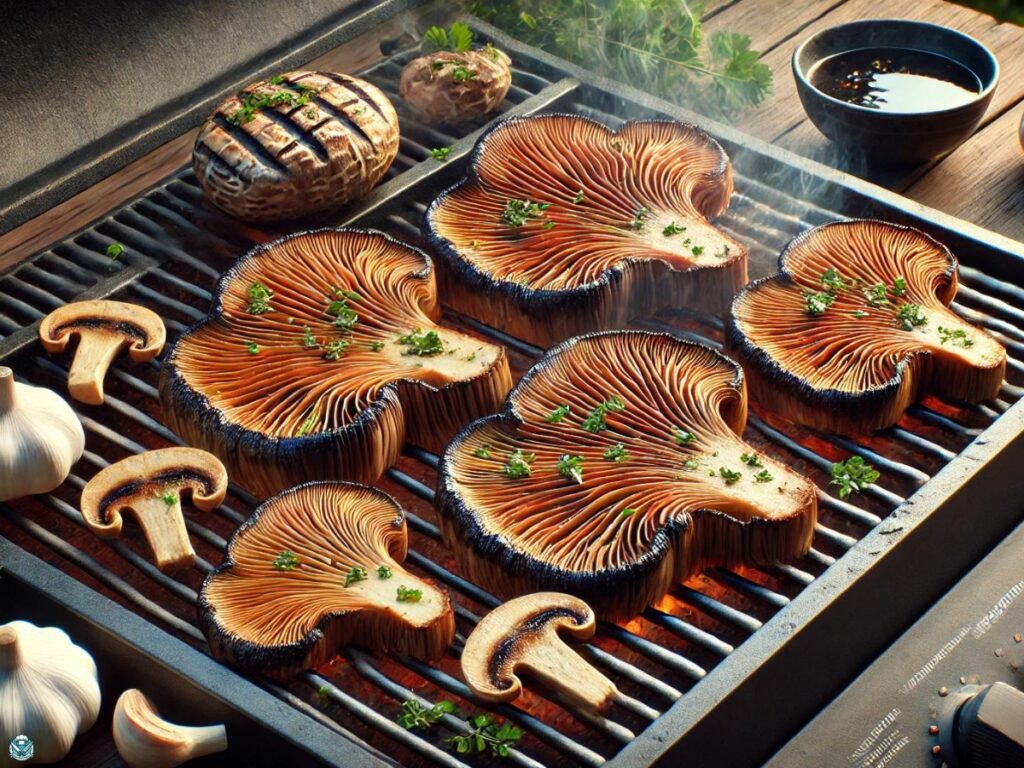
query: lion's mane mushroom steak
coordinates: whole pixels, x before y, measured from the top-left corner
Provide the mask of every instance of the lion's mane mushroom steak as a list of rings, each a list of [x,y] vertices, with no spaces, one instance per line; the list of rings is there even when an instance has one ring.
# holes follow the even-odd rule
[[[649,315],[668,307],[686,307],[717,312],[726,310],[736,290],[747,282],[747,248],[713,226],[710,219],[726,210],[733,188],[730,162],[721,147],[708,135],[691,125],[667,121],[631,122],[614,131],[590,119],[569,115],[509,118],[482,136],[475,147],[467,178],[438,197],[425,214],[425,228],[429,241],[440,257],[443,294],[453,307],[518,337],[546,346],[585,331],[623,327],[632,316]]]
[[[242,92],[223,101],[201,127],[193,151],[193,165],[198,183],[212,203],[235,217],[249,221],[267,221],[295,218],[337,208],[347,202],[364,197],[383,177],[397,154],[399,139],[398,117],[388,98],[374,86],[358,78],[331,72],[294,71],[248,85]]]
[[[285,678],[329,660],[349,642],[428,660],[440,658],[455,635],[454,615],[446,592],[401,568],[407,552],[407,531],[404,511],[390,496],[374,488],[347,483],[317,482],[295,487],[263,503],[231,537],[225,562],[205,579],[199,598],[200,621],[215,656],[243,669]]]
[[[659,333],[613,332],[573,338],[547,353],[512,390],[501,413],[476,421],[459,434],[443,455],[439,471],[438,505],[444,536],[465,575],[506,598],[544,589],[565,592],[586,600],[600,617],[617,621],[631,617],[665,594],[673,584],[710,565],[765,564],[795,559],[809,550],[817,514],[816,486],[784,465],[759,454],[741,438],[748,410],[741,367],[713,350]]]
[[[726,334],[726,349],[744,365],[753,397],[766,407],[794,421],[825,430],[857,434],[897,424],[909,406],[925,392],[973,403],[996,396],[1005,376],[1006,350],[987,332],[966,322],[948,308],[957,293],[958,265],[949,249],[918,230],[880,221],[862,220],[830,223],[804,233],[791,241],[780,256],[780,273],[755,282],[736,296]]]
[[[181,337],[169,354],[162,371],[160,387],[166,422],[188,442],[214,452],[228,465],[232,479],[264,497],[305,480],[340,479],[373,482],[395,461],[405,440],[438,451],[465,422],[496,408],[512,384],[504,348],[435,324],[441,314],[430,260],[421,252],[379,233],[350,230],[322,230],[295,235],[256,248],[242,258],[220,279],[210,316]]]
[[[65,351],[72,339],[77,337],[78,343],[69,372],[68,383],[69,394],[77,401],[92,405],[101,405],[104,401],[104,380],[109,367],[118,356],[126,350],[133,361],[144,362],[153,359],[162,351],[166,338],[165,325],[157,314],[142,306],[110,300],[88,300],[65,305],[48,314],[40,324],[38,333],[41,344],[51,356]]]

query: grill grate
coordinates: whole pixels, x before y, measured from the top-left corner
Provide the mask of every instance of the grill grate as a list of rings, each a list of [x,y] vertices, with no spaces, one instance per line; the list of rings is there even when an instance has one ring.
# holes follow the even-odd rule
[[[470,711],[486,709],[510,720],[527,732],[510,762],[526,767],[569,763],[597,766],[608,760],[773,617],[958,454],[1024,394],[1024,290],[965,265],[955,310],[994,333],[1007,347],[1011,360],[1000,398],[979,406],[960,406],[931,398],[911,408],[901,425],[858,441],[804,430],[752,410],[745,437],[755,447],[794,466],[825,488],[831,461],[857,451],[883,472],[883,480],[851,504],[820,491],[821,515],[810,554],[793,564],[764,569],[714,569],[674,589],[666,599],[624,626],[604,624],[582,653],[617,682],[628,698],[607,720],[597,720],[531,692],[511,706],[478,702],[458,677],[457,661],[466,633],[499,600],[455,574],[431,516],[437,455],[411,446],[380,483],[409,510],[409,567],[443,583],[454,595],[459,635],[447,658],[434,667],[406,658],[377,658],[356,649],[345,650],[344,661],[305,675],[286,687],[265,683],[270,691],[329,727],[349,731],[400,761],[465,766],[439,739],[460,732],[462,721],[445,716],[438,734],[422,735],[399,728],[393,720],[402,699],[457,699]],[[0,277],[0,357],[33,383],[64,391],[67,361],[40,356],[33,325],[50,310],[76,297],[109,296],[150,306],[162,316],[172,339],[205,314],[218,274],[253,243],[274,239],[280,232],[240,225],[207,207],[188,167],[98,223]],[[186,521],[199,556],[195,569],[172,579],[149,564],[141,537],[103,543],[85,530],[76,506],[79,491],[95,471],[129,454],[181,442],[161,422],[156,386],[160,362],[112,366],[104,407],[75,406],[86,428],[88,452],[64,486],[52,494],[1,507],[13,540],[25,548],[64,560],[68,571],[205,651],[205,641],[195,625],[196,588],[222,556],[228,534],[249,514],[256,501],[243,489],[232,485],[227,502],[216,513]],[[423,211],[436,192],[462,175],[465,158],[483,123],[456,135],[418,124],[397,95],[397,80],[408,51],[390,58],[362,75],[386,91],[399,111],[403,139],[390,179],[341,222],[378,227],[417,243]],[[751,248],[751,271],[755,277],[773,270],[777,252],[799,231],[842,216],[818,204],[813,188],[801,197],[784,193],[734,152],[737,194],[719,225]],[[578,112],[612,125],[650,113],[646,108],[569,77],[545,77],[550,65],[520,49],[506,111],[527,114],[548,109]],[[663,331],[721,348],[722,322],[716,318],[677,310],[638,322],[635,327]],[[508,347],[514,372],[520,375],[544,351],[449,310],[444,322],[489,336]],[[430,147],[454,145],[449,163],[432,161]],[[112,262],[104,253],[112,241],[126,246],[120,261]]]

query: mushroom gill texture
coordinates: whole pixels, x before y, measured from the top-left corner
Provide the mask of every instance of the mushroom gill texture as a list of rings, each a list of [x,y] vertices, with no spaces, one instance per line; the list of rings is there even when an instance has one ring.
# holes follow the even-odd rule
[[[166,422],[190,444],[210,450],[228,465],[232,479],[264,497],[306,480],[337,479],[373,482],[395,461],[405,440],[438,451],[464,423],[496,408],[512,384],[504,348],[435,324],[441,313],[431,263],[423,253],[379,233],[354,230],[319,230],[291,236],[249,251],[220,279],[210,315],[175,342],[161,373],[160,388]]]
[[[442,657],[455,632],[454,615],[446,591],[401,568],[407,552],[407,531],[404,511],[390,496],[374,488],[347,483],[315,482],[293,488],[263,503],[230,539],[226,561],[205,579],[199,595],[199,619],[215,656],[246,671],[261,672],[282,679],[324,663],[350,643],[430,660]]]
[[[713,226],[710,219],[726,211],[733,188],[731,167],[725,152],[710,136],[692,125],[669,121],[628,122],[615,131],[581,116],[555,114],[510,119],[497,124],[477,141],[467,178],[440,195],[425,212],[425,228],[429,241],[440,256],[444,296],[454,308],[531,342],[548,345],[583,332],[621,327],[633,317],[682,306],[714,312],[725,311],[735,291],[747,282],[747,248]]]
[[[400,82],[400,96],[428,122],[454,124],[478,117],[494,110],[503,102],[511,84],[511,61],[505,53],[491,47],[484,50],[458,52],[440,51],[413,59],[402,70]]]
[[[363,198],[385,174],[397,154],[399,139],[398,117],[388,98],[378,88],[359,78],[333,72],[295,71],[246,86],[241,92],[222,101],[200,129],[193,151],[193,164],[197,181],[211,202],[233,216],[250,222],[287,219],[334,209],[351,200]]]
[[[749,377],[752,396],[767,408],[794,421],[820,429],[855,434],[896,425],[908,407],[926,392],[954,400],[976,402],[996,396],[1005,376],[1006,350],[987,332],[966,322],[949,308],[958,290],[957,261],[947,248],[919,230],[880,221],[858,220],[830,223],[805,232],[790,242],[780,257],[780,272],[750,285],[736,296],[726,334],[726,350],[741,362]]]
[[[565,592],[587,601],[601,618],[628,620],[664,595],[676,583],[711,565],[764,564],[795,559],[809,549],[817,514],[816,489],[807,479],[750,447],[740,438],[748,414],[745,387],[740,366],[712,350],[662,334],[615,332],[573,338],[550,351],[512,390],[501,413],[480,419],[460,433],[445,452],[440,465],[438,505],[444,536],[465,575],[506,598],[541,590]]]

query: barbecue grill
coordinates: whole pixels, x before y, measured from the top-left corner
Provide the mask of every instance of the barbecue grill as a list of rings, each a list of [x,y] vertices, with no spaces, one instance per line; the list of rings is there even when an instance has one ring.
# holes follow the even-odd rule
[[[245,677],[211,660],[195,616],[196,589],[222,557],[226,539],[257,501],[236,485],[216,514],[186,520],[198,558],[195,568],[172,579],[147,562],[142,538],[102,542],[85,529],[77,507],[78,493],[94,472],[128,455],[181,442],[162,422],[156,387],[160,364],[114,363],[102,407],[73,403],[87,431],[87,452],[63,486],[51,494],[0,505],[0,555],[5,593],[0,619],[25,618],[62,625],[98,656],[107,699],[142,678],[161,688],[189,718],[228,721],[231,755],[253,764],[389,764],[463,766],[473,761],[445,748],[443,738],[460,732],[461,721],[447,716],[432,733],[406,731],[394,722],[402,701],[457,699],[467,711],[492,711],[526,732],[508,761],[515,766],[683,764],[749,765],[764,760],[935,599],[1017,523],[1024,489],[1024,404],[1024,246],[777,148],[619,83],[609,81],[510,39],[493,27],[467,18],[481,42],[490,40],[514,59],[513,84],[499,118],[555,111],[583,114],[615,128],[628,118],[667,117],[697,123],[722,143],[734,163],[736,193],[719,226],[750,247],[751,278],[769,274],[785,242],[810,227],[844,217],[874,217],[919,227],[950,247],[961,261],[961,288],[953,309],[993,333],[1008,350],[1007,380],[996,400],[972,407],[930,398],[912,407],[898,426],[857,441],[800,428],[754,407],[743,439],[801,471],[819,485],[821,514],[810,553],[796,563],[765,568],[714,569],[675,587],[665,599],[626,625],[603,624],[581,652],[628,695],[605,722],[530,692],[514,704],[494,706],[477,700],[461,680],[457,659],[466,634],[498,600],[458,574],[440,536],[432,507],[438,456],[410,445],[378,484],[409,510],[410,546],[407,567],[444,585],[454,597],[459,636],[446,658],[435,665],[348,648],[336,662],[285,685]],[[67,301],[106,297],[145,305],[162,316],[172,339],[205,314],[219,274],[254,243],[273,239],[290,230],[240,224],[206,204],[190,167],[183,168],[85,228],[0,275],[0,361],[30,383],[64,391],[68,359],[47,357],[35,339],[40,318]],[[486,120],[457,133],[420,124],[397,96],[399,72],[415,52],[408,45],[359,74],[391,97],[401,117],[401,149],[385,183],[326,223],[379,229],[419,246],[423,213],[434,196],[463,176],[467,156]],[[635,326],[722,347],[722,320],[682,309],[635,321]],[[883,473],[880,481],[857,497],[842,501],[827,490],[830,463],[858,452]],[[545,351],[446,309],[443,322],[505,344],[516,377]],[[429,148],[451,145],[448,162],[432,160]],[[115,262],[104,251],[115,241],[125,250]]]

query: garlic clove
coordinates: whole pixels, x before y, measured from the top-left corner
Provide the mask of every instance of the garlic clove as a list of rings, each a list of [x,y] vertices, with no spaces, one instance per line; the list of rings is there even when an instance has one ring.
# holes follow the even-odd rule
[[[219,725],[194,727],[175,724],[162,719],[151,701],[139,689],[130,689],[122,693],[116,704],[113,717],[113,737],[119,753],[130,768],[171,768],[193,759],[226,750],[228,746],[225,726]]]

